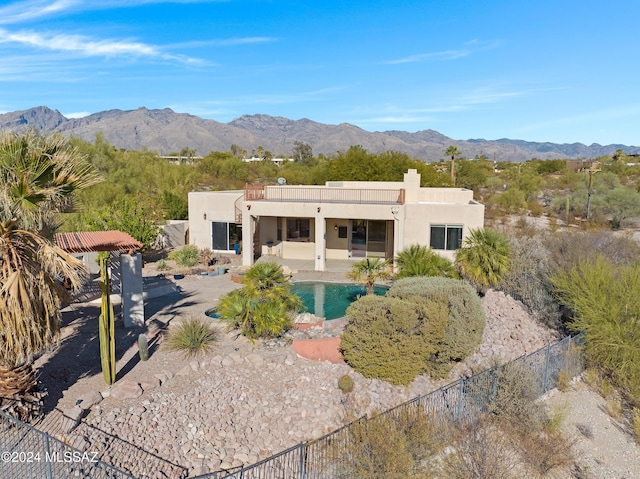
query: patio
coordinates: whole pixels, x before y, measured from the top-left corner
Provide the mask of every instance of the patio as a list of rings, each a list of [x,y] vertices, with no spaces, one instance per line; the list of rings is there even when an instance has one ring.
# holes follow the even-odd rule
[[[255,261],[258,262],[271,261],[288,268],[294,273],[313,273],[313,277],[320,280],[325,279],[346,279],[346,273],[350,271],[354,264],[362,260],[364,258],[357,258],[346,260],[326,259],[326,271],[314,271],[315,264],[315,260],[311,259],[306,260],[298,259],[284,259],[278,256],[272,255],[263,255]]]

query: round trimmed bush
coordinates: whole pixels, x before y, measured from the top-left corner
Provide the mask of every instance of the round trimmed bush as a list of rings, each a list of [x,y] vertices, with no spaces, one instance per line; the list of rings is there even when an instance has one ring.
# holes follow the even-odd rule
[[[409,385],[416,376],[429,371],[432,365],[432,357],[438,353],[447,326],[448,316],[446,302],[415,297],[411,302],[393,297],[368,295],[355,302],[346,310],[348,322],[341,340],[341,351],[346,362],[357,371],[369,378],[378,378],[393,384]]]
[[[447,313],[447,322],[443,337],[436,354],[434,355],[432,373],[437,376],[445,376],[454,364],[470,355],[481,342],[485,324],[485,316],[480,299],[473,287],[461,280],[439,277],[414,277],[397,280],[389,290],[386,296],[409,302],[424,300],[446,304]]]

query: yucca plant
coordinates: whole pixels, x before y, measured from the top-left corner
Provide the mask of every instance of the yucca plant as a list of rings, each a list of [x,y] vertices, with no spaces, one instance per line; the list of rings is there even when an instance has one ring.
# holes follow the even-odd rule
[[[43,137],[33,130],[23,134],[15,133],[0,133],[0,407],[5,411],[26,421],[42,411],[41,394],[38,389],[36,375],[32,367],[34,358],[58,340],[61,300],[68,298],[68,293],[59,281],[64,278],[73,291],[79,289],[86,272],[82,262],[57,247],[48,237],[58,224],[58,213],[72,206],[73,193],[96,183],[98,178],[84,158],[61,136]]]
[[[169,253],[168,258],[175,261],[179,266],[187,267],[191,267],[197,265],[200,260],[200,252],[196,246],[191,245],[187,245],[182,248],[178,250],[173,251]]]

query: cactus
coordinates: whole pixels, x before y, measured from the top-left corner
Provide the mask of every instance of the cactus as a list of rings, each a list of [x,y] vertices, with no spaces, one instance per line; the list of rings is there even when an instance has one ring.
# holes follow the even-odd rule
[[[138,336],[138,342],[139,356],[142,362],[143,361],[147,361],[149,357],[148,348],[148,342],[146,337],[143,333]]]
[[[348,375],[344,375],[339,378],[338,383],[338,388],[345,394],[347,394],[353,391],[354,387],[354,380]]]
[[[101,314],[99,318],[99,330],[100,348],[101,364],[104,378],[106,383],[110,385],[114,383],[116,374],[115,355],[114,318],[113,306],[110,302],[110,281],[107,269],[108,259],[105,255],[100,258],[101,286],[102,297],[101,310]]]

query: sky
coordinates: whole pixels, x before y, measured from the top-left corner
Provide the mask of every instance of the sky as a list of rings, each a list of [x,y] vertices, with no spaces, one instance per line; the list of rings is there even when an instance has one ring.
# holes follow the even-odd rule
[[[402,130],[411,132],[432,129],[456,140],[509,138],[538,142],[640,145],[640,38],[637,33],[640,4],[637,0],[450,0],[323,0],[19,0],[0,3],[0,113],[43,106],[58,110],[69,119],[111,109],[164,108],[226,123],[245,114],[261,114],[333,124],[350,123],[368,131]]]

